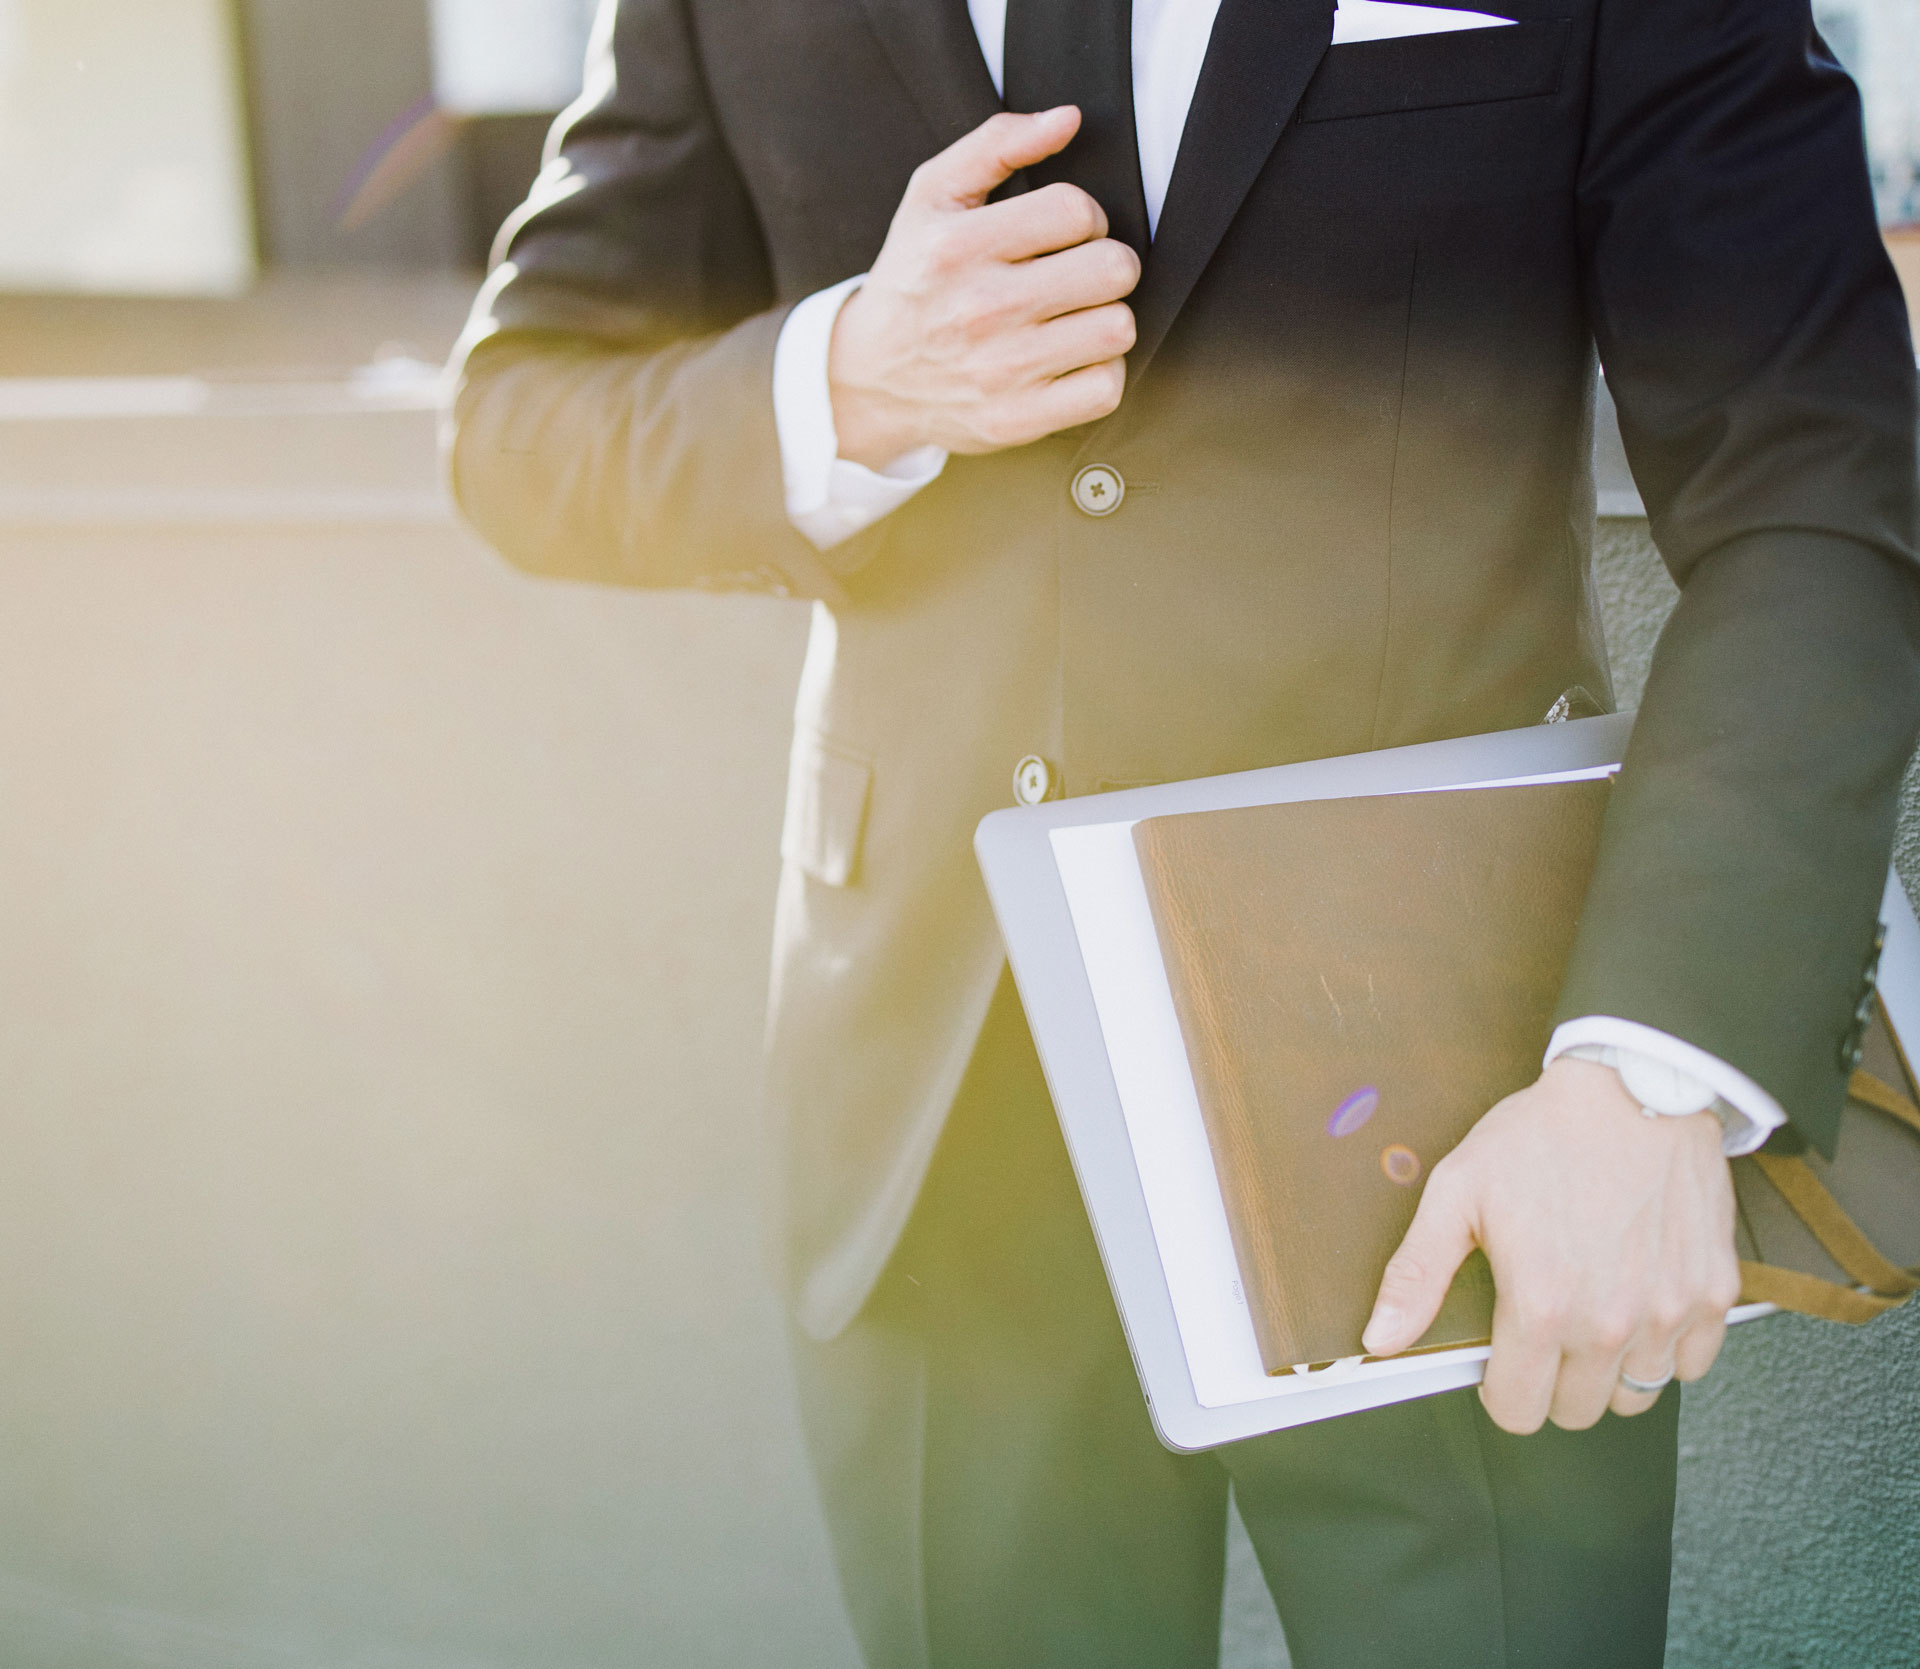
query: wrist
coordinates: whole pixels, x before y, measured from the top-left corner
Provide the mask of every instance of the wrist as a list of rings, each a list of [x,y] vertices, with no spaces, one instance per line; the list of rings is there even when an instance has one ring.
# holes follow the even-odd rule
[[[1764,1144],[1772,1132],[1787,1122],[1784,1110],[1773,1096],[1726,1060],[1657,1028],[1615,1016],[1587,1015],[1563,1021],[1555,1028],[1545,1057],[1548,1063],[1569,1055],[1624,1067],[1629,1088],[1637,1092],[1643,1104],[1654,1103],[1657,1112],[1686,1113],[1699,1106],[1708,1107],[1722,1127],[1724,1150],[1730,1157],[1750,1153]]]
[[[1703,1080],[1641,1050],[1600,1043],[1587,1043],[1570,1046],[1559,1059],[1580,1059],[1613,1071],[1624,1093],[1646,1118],[1660,1120],[1703,1119],[1712,1121],[1724,1145],[1737,1124],[1745,1124],[1714,1088]]]
[[[865,291],[855,291],[840,308],[828,345],[828,384],[838,457],[878,472],[908,454],[931,444],[932,438],[913,422],[915,414],[909,404],[880,389],[864,371],[866,357],[863,329],[865,310],[861,307]]]

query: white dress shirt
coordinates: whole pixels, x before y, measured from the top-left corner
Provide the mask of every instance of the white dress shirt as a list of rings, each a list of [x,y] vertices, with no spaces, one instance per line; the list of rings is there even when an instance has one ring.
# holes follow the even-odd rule
[[[865,277],[861,275],[806,298],[790,314],[776,346],[772,391],[788,513],[792,524],[820,550],[831,549],[892,512],[939,476],[949,455],[937,446],[923,447],[876,471],[839,457],[828,375],[829,344],[840,309]],[[1777,1101],[1738,1070],[1695,1046],[1653,1028],[1614,1017],[1588,1016],[1561,1024],[1551,1039],[1544,1063],[1569,1053],[1621,1068],[1623,1080],[1652,1068],[1662,1078],[1669,1097],[1713,1107],[1723,1123],[1725,1151],[1733,1155],[1751,1152],[1787,1119]],[[1157,229],[1220,0],[1134,0],[1132,13],[1135,120],[1150,234]],[[1004,89],[1004,35],[1008,0],[968,0],[971,20],[996,91]],[[1428,12],[1427,19],[1437,25],[1447,15]]]

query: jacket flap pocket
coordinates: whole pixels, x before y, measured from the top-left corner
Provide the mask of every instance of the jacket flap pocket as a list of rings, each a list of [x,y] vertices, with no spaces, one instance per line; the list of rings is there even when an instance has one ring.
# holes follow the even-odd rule
[[[794,739],[780,855],[825,885],[840,887],[849,885],[856,873],[873,772],[870,763],[804,728]]]
[[[1567,19],[1554,19],[1477,29],[1440,32],[1344,44],[1330,50],[1304,96],[1297,119],[1302,123],[1525,98],[1550,94],[1558,89],[1570,25]]]

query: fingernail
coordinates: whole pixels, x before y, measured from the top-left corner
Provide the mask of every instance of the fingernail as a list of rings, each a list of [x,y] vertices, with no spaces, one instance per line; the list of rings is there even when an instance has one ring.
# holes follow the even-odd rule
[[[1396,1309],[1384,1306],[1376,1309],[1363,1333],[1362,1343],[1370,1354],[1380,1355],[1391,1353],[1381,1347],[1392,1345],[1397,1335],[1402,1314]]]

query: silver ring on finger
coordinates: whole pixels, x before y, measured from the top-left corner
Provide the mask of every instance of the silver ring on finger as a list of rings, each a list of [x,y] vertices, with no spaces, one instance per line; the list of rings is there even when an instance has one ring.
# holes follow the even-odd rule
[[[1642,1395],[1658,1395],[1675,1377],[1675,1371],[1670,1370],[1663,1376],[1655,1380],[1644,1380],[1634,1377],[1623,1369],[1618,1375],[1620,1385],[1631,1392]]]

